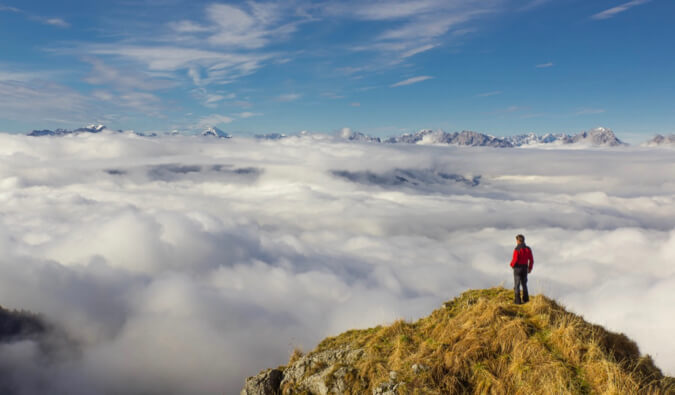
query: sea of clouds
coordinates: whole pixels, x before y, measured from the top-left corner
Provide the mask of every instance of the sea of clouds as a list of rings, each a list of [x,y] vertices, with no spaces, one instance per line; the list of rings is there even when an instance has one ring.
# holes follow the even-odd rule
[[[277,141],[174,136],[158,138],[102,133],[43,139],[0,133],[0,306],[37,312],[53,322],[67,339],[47,347],[30,340],[0,345],[0,373],[21,394],[48,393],[89,394],[96,393],[237,394],[246,377],[286,362],[293,347],[311,350],[321,338],[351,329],[420,318],[467,289],[513,284],[508,266],[516,233],[524,233],[534,252],[535,267],[530,279],[531,292],[549,294],[590,321],[627,334],[668,374],[675,375],[675,317],[675,150],[640,148],[588,149],[506,149],[353,143],[322,135],[292,137]]]

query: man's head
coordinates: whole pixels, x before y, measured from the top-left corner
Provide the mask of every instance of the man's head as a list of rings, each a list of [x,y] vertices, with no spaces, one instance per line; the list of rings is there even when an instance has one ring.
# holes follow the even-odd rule
[[[522,234],[518,234],[516,237],[517,243],[520,244],[524,244],[525,240],[525,238]]]

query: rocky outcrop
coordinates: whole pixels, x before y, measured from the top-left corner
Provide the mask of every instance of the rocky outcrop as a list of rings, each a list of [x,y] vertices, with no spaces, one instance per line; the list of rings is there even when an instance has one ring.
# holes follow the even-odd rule
[[[331,394],[339,394],[347,392],[349,379],[357,374],[354,366],[365,354],[364,349],[354,349],[350,347],[323,351],[302,356],[284,370],[284,377],[281,383],[282,393],[289,393],[290,388],[294,391],[306,391],[312,394],[324,395]]]
[[[653,138],[643,144],[643,146],[654,147],[675,147],[675,134],[665,136],[658,134]]]
[[[597,146],[615,146],[626,145],[617,138],[612,130],[603,127],[599,127],[588,131],[582,132],[572,137],[571,143],[579,143]]]
[[[349,395],[371,395],[478,393],[632,393],[675,394],[675,378],[664,376],[650,357],[641,355],[636,344],[622,334],[610,332],[599,326],[589,323],[542,295],[534,295],[526,305],[514,305],[512,291],[499,287],[483,290],[470,290],[416,322],[396,321],[390,325],[350,331],[325,339],[308,355],[294,354],[286,367],[268,370],[248,379],[242,394],[271,395],[305,394],[310,395],[344,394]]]
[[[276,369],[268,369],[255,376],[249,377],[246,381],[244,388],[241,390],[240,395],[276,395],[280,393],[280,385],[283,378],[283,371]]]

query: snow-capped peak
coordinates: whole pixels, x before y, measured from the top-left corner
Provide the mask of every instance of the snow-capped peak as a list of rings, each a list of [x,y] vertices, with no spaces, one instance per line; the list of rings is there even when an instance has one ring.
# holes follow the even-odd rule
[[[104,129],[106,129],[106,126],[102,124],[88,124],[84,129],[94,130],[98,132]]]
[[[224,138],[231,138],[232,136],[216,127],[211,126],[209,127],[208,127],[202,131],[201,136],[206,136]]]

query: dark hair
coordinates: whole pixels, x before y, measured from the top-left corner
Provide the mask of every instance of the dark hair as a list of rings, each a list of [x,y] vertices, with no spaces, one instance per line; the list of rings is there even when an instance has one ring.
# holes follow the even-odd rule
[[[520,234],[519,233],[516,237],[516,239],[522,243],[524,243],[525,239],[524,235]]]

